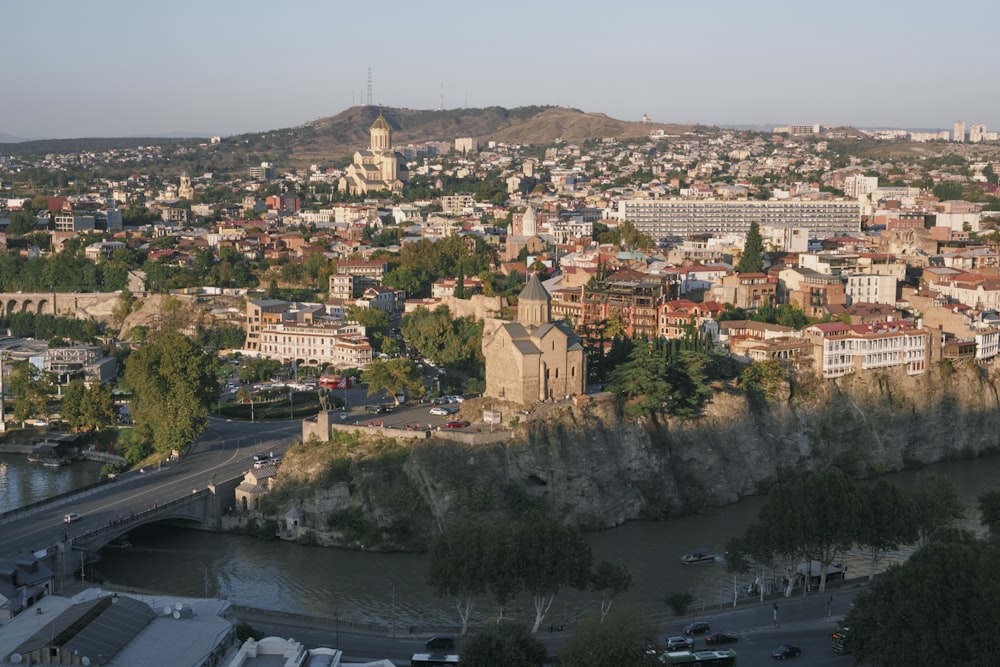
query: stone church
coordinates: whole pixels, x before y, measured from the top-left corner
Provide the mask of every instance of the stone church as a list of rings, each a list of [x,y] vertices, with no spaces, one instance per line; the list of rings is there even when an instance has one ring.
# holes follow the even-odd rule
[[[355,153],[353,163],[345,169],[345,174],[338,182],[339,191],[346,191],[353,195],[373,192],[388,191],[395,194],[401,193],[404,185],[409,178],[409,174],[404,157],[392,149],[391,136],[391,127],[381,112],[370,128],[370,146],[368,150],[360,150]]]
[[[571,395],[584,393],[586,385],[586,370],[584,349],[579,339],[565,322],[551,320],[551,298],[536,274],[533,274],[519,296],[517,321],[500,323],[491,334],[484,332],[483,345],[486,373],[486,389],[484,395],[525,405],[546,399],[562,399]]]

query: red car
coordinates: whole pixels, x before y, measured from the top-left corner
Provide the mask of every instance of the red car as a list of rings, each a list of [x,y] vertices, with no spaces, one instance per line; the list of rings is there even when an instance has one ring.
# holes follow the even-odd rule
[[[444,424],[444,428],[451,429],[455,429],[464,428],[469,426],[469,422],[465,421],[449,421]]]

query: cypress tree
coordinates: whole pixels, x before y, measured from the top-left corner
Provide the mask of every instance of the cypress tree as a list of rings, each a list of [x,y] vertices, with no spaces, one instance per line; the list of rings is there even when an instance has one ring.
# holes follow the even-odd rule
[[[740,260],[735,270],[738,274],[749,273],[758,273],[763,271],[763,243],[758,224],[756,221],[752,221],[747,235],[742,255]]]

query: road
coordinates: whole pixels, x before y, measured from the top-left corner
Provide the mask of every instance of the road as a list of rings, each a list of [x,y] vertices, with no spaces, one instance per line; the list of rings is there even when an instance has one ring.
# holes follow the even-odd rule
[[[162,504],[208,486],[214,477],[220,481],[234,478],[252,467],[252,455],[263,451],[283,455],[289,444],[301,435],[301,421],[267,422],[238,422],[210,419],[209,426],[180,461],[124,474],[115,481],[67,498],[16,515],[5,520],[0,531],[0,555],[9,556],[42,549],[58,542],[64,532],[71,537],[106,525],[114,519],[141,511],[154,504]],[[70,511],[80,514],[82,518],[71,524],[63,524],[63,516]]]
[[[736,643],[723,646],[737,651],[739,667],[760,667],[776,664],[770,653],[781,643],[793,644],[803,649],[800,657],[790,659],[792,665],[799,664],[814,667],[847,667],[853,664],[851,656],[832,653],[829,635],[849,609],[857,588],[849,584],[827,593],[815,593],[804,599],[797,597],[778,599],[778,622],[776,627],[773,618],[773,599],[760,603],[743,603],[738,607],[661,621],[658,625],[661,646],[668,636],[682,634],[684,626],[696,620],[709,622],[713,631],[722,630],[731,632],[741,637]],[[320,623],[311,624],[237,612],[237,617],[265,635],[292,637],[309,647],[328,646],[342,649],[347,657],[354,659],[387,658],[400,665],[408,664],[408,656],[423,649],[423,643],[429,636],[409,636],[405,628],[397,629],[395,637],[352,632],[338,626]],[[548,632],[543,629],[535,636],[546,645],[549,655],[558,655],[564,644],[572,637],[573,627],[566,632]],[[695,638],[695,651],[707,647],[703,636]],[[460,638],[458,652],[462,644],[468,638]]]

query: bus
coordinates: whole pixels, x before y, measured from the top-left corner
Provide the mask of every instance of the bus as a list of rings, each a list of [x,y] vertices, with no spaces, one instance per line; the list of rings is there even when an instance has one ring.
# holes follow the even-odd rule
[[[432,654],[426,653],[412,654],[410,665],[412,667],[431,667],[454,666],[459,664],[459,655]]]
[[[838,630],[831,634],[831,648],[834,653],[846,654],[851,652],[851,648],[849,642],[849,627],[840,626]]]
[[[702,667],[735,667],[737,654],[733,649],[725,650],[709,650],[666,652],[660,655],[659,659],[661,663],[674,666],[678,665]]]

